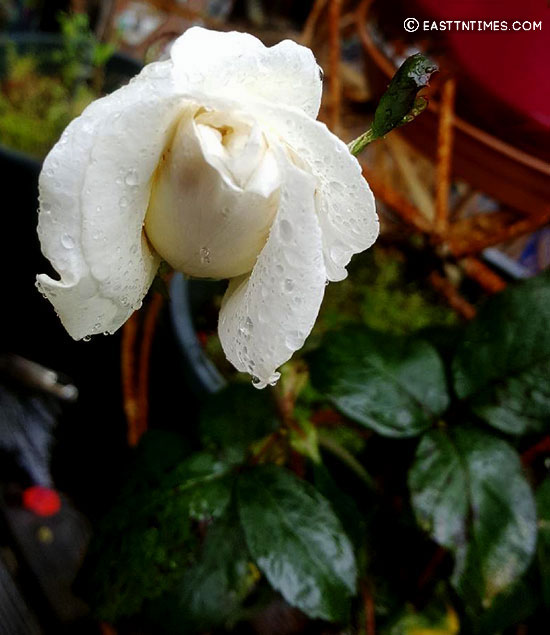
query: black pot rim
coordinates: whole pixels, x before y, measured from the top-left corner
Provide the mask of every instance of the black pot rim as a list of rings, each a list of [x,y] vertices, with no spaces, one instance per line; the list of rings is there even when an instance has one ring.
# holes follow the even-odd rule
[[[199,395],[207,396],[218,392],[226,386],[227,382],[213,362],[204,350],[197,336],[193,322],[192,309],[189,292],[190,282],[180,273],[175,273],[170,283],[170,298],[169,309],[172,326],[182,359],[185,374],[192,389]]]

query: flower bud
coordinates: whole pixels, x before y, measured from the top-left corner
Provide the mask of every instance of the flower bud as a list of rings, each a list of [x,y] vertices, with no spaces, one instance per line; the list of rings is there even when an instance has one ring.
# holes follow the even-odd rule
[[[153,180],[150,201],[145,221],[146,235],[157,253],[175,269],[193,277],[230,278],[249,272],[266,242],[273,219],[278,207],[280,178],[276,162],[265,135],[255,120],[240,113],[208,111],[195,104],[189,104],[180,118],[171,141],[163,153]]]

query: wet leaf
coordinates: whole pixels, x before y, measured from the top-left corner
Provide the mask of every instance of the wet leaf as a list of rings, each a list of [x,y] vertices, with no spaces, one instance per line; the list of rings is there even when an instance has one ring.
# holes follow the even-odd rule
[[[391,437],[409,437],[420,433],[432,424],[435,418],[444,412],[449,402],[443,365],[434,347],[422,340],[403,337],[356,328],[329,334],[321,348],[312,355],[310,369],[313,385],[331,401],[336,408],[353,420],[383,435]]]
[[[518,456],[514,449],[505,442],[487,433],[471,428],[460,428],[451,430],[434,430],[425,434],[418,448],[415,461],[409,473],[409,482],[414,510],[419,523],[437,543],[452,550],[455,556],[455,566],[451,582],[468,603],[480,603],[487,609],[496,596],[516,582],[529,565],[535,549],[536,535],[536,515],[533,494],[523,474]]]
[[[285,469],[271,465],[256,468],[240,475],[237,484],[237,496],[240,518],[249,549],[257,565],[263,572],[274,589],[278,590],[290,604],[299,608],[312,618],[321,618],[334,621],[344,620],[347,616],[350,597],[355,593],[356,577],[356,564],[351,544],[329,503],[313,486],[299,479]]]
[[[182,581],[176,589],[154,607],[154,612],[157,617],[156,621],[162,624],[163,632],[174,633],[201,633],[214,627],[224,625],[239,608],[242,602],[258,582],[260,574],[251,559],[239,521],[233,509],[209,528],[204,542],[194,564],[185,571]]]
[[[223,516],[230,502],[233,480],[232,466],[224,463],[208,453],[196,453],[182,461],[170,471],[153,473],[148,470],[151,478],[146,480],[139,472],[127,483],[112,510],[103,520],[89,550],[89,578],[83,583],[86,594],[98,617],[112,621],[139,611],[144,601],[156,598],[176,585],[193,559],[198,545],[194,525],[195,521],[209,521]]]
[[[492,426],[510,434],[521,434],[540,431],[549,428],[550,420],[550,307],[550,271],[533,279],[515,286],[490,299],[480,311],[477,318],[469,324],[459,345],[453,364],[454,385],[459,397],[469,399],[474,412]]]
[[[366,524],[365,519],[355,499],[338,485],[330,471],[323,465],[313,465],[313,474],[314,484],[317,490],[328,500],[334,511],[340,520],[347,534],[352,540],[355,547],[360,548],[366,539]]]
[[[436,64],[421,53],[417,53],[406,59],[393,77],[386,91],[381,98],[375,112],[373,124],[366,133],[350,143],[350,152],[355,155],[359,153],[372,141],[385,135],[395,128],[410,122],[426,108],[427,100],[422,97],[417,97],[418,92],[428,85],[431,75],[439,69]]]
[[[430,76],[439,69],[436,64],[420,52],[409,57],[405,60],[392,79],[386,91],[380,100],[375,112],[372,128],[375,137],[383,136],[397,126],[401,125],[404,119],[415,106],[415,102],[418,92],[429,84]]]
[[[473,632],[477,635],[484,635],[503,632],[510,628],[527,620],[536,610],[540,601],[535,585],[532,573],[532,566],[527,573],[517,582],[513,586],[497,596],[488,610],[481,613],[473,613],[472,618]]]

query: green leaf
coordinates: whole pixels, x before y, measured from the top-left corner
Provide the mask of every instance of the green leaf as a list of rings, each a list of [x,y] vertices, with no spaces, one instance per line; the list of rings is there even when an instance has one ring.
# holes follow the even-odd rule
[[[365,542],[366,536],[366,527],[365,518],[361,512],[354,498],[345,491],[339,487],[332,474],[324,465],[313,465],[313,480],[316,488],[330,503],[334,511],[340,520],[345,531],[352,540],[355,547],[359,548]]]
[[[421,53],[417,53],[406,59],[393,77],[388,88],[380,100],[375,112],[372,128],[375,137],[381,137],[403,123],[403,120],[415,106],[415,102],[418,92],[429,84],[430,76],[439,69],[436,64]]]
[[[451,582],[468,603],[474,604],[480,601],[485,608],[489,607],[496,596],[511,586],[527,568],[534,553],[536,538],[536,516],[534,499],[529,485],[524,477],[518,455],[506,442],[482,431],[468,428],[448,430],[434,430],[425,434],[418,448],[415,461],[409,473],[409,482],[414,510],[419,523],[437,543],[452,550],[455,556],[455,567]]]
[[[177,589],[151,608],[157,622],[162,624],[163,632],[174,633],[201,633],[212,628],[226,624],[239,609],[242,602],[254,587],[260,578],[260,573],[252,562],[238,518],[234,512],[231,511],[210,527],[195,563],[186,570],[182,581]]]
[[[194,522],[215,519],[223,515],[230,501],[234,476],[229,465],[206,453],[196,453],[168,472],[152,472],[148,466],[145,473],[152,476],[148,481],[138,469],[129,479],[112,511],[102,522],[94,538],[89,553],[90,576],[84,583],[88,590],[88,599],[99,618],[110,621],[138,612],[145,600],[154,598],[174,587],[179,581],[193,559],[197,544]]]
[[[541,579],[542,594],[544,605],[550,609],[550,477],[547,477],[539,487],[536,494],[536,499],[538,518],[538,539],[537,550],[538,562]]]
[[[459,397],[470,399],[472,409],[477,415],[496,428],[511,434],[522,434],[547,429],[550,422],[550,319],[550,271],[533,279],[515,286],[492,298],[483,306],[476,319],[467,326],[453,362],[454,386]]]
[[[355,155],[359,153],[372,141],[385,135],[395,128],[410,122],[426,108],[427,100],[421,97],[417,97],[418,92],[428,84],[431,76],[438,68],[436,64],[421,53],[417,53],[406,59],[393,77],[386,91],[383,95],[376,109],[372,126],[366,133],[349,144],[350,152]]]
[[[238,457],[244,458],[245,451],[250,444],[276,430],[279,423],[267,391],[259,391],[249,384],[233,384],[216,394],[210,397],[201,410],[200,417],[200,435],[204,444],[227,453],[230,448],[231,453]]]
[[[310,368],[312,382],[344,415],[385,436],[394,437],[409,437],[418,434],[432,424],[434,420],[445,411],[449,402],[443,365],[434,347],[422,340],[375,332],[367,329],[351,329],[330,334],[321,348],[312,355]]]
[[[482,613],[472,615],[473,630],[476,635],[484,635],[500,633],[527,620],[536,610],[539,604],[539,600],[532,574],[532,566],[527,573],[509,589],[498,595],[488,610]]]
[[[241,474],[237,482],[237,496],[240,518],[250,553],[271,584],[290,604],[299,608],[311,617],[336,621],[345,620],[349,610],[349,598],[356,592],[356,564],[351,544],[329,503],[313,486],[299,479],[285,469],[271,465],[262,466]]]

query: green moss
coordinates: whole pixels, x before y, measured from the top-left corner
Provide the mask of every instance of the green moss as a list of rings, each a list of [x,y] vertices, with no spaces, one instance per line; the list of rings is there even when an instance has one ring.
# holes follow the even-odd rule
[[[0,126],[2,143],[11,148],[42,159],[54,144],[70,121],[80,114],[88,104],[101,94],[102,68],[113,51],[111,46],[97,43],[89,29],[87,16],[80,14],[73,16],[60,16],[62,43],[58,49],[51,51],[42,51],[38,54],[18,54],[14,43],[7,43],[5,50],[5,72],[0,81]]]
[[[374,329],[399,334],[410,333],[429,326],[449,326],[457,323],[457,316],[451,309],[443,305],[438,297],[422,280],[408,276],[408,263],[399,251],[375,247],[368,251],[355,257],[350,265],[348,278],[341,282],[328,285],[319,317],[313,332],[314,338],[326,331],[347,324],[364,324]]]
[[[78,86],[72,95],[60,79],[39,74],[34,67],[35,61],[29,56],[17,57],[0,86],[0,130],[2,130],[2,143],[16,150],[27,153],[39,158],[44,157],[71,120],[78,115],[96,96],[86,85]]]

